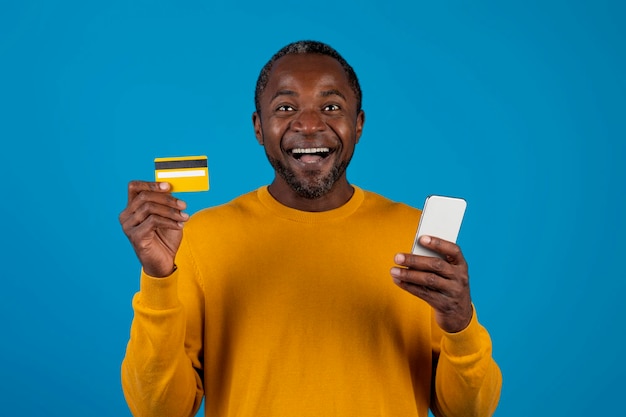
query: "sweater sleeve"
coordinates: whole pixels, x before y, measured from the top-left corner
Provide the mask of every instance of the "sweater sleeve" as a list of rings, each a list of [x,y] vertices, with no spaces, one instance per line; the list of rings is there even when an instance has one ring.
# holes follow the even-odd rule
[[[142,271],[139,291],[133,298],[134,317],[131,326],[130,337],[122,364],[121,375],[123,391],[130,410],[135,417],[150,416],[186,417],[195,415],[199,408],[203,397],[202,370],[202,331],[203,313],[202,294],[195,280],[190,278],[191,269],[188,265],[180,266],[177,255],[178,268],[171,276],[164,278],[154,278]]]
[[[433,399],[431,406],[433,413],[438,417],[484,417],[491,416],[495,410],[499,400],[502,383],[502,377],[500,369],[492,357],[492,346],[490,337],[487,331],[478,321],[475,310],[472,319],[467,328],[457,333],[447,333],[440,330],[438,332],[441,336],[440,352],[435,354],[435,377]],[[433,328],[439,328],[433,319]]]

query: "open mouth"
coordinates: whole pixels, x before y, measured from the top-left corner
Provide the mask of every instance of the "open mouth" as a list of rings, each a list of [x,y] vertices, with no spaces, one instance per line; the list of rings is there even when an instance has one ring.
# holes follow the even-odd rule
[[[320,161],[328,157],[331,153],[330,148],[324,147],[318,148],[295,148],[290,151],[292,157],[304,163],[315,163]]]

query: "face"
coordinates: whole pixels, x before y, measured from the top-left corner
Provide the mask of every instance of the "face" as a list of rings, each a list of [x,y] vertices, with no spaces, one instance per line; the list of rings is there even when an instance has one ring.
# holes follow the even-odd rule
[[[357,111],[357,101],[344,70],[338,62],[331,57],[319,54],[286,55],[275,62],[267,86],[260,98],[260,112],[253,115],[255,134],[259,143],[264,146],[266,154],[277,175],[271,186],[276,190],[293,194],[306,199],[317,199],[332,193],[345,192],[347,188],[351,188],[347,182],[345,172],[361,134],[364,120],[363,111]]]

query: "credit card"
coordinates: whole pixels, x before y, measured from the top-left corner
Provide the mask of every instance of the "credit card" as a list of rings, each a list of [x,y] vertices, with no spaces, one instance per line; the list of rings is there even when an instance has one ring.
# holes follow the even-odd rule
[[[160,182],[168,182],[171,186],[171,192],[184,192],[207,191],[209,187],[207,156],[183,156],[181,157],[163,157],[154,159],[155,167],[155,181]]]

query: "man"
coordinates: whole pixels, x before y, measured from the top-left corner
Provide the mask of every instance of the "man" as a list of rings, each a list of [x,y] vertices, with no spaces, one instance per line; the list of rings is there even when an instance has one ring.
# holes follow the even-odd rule
[[[142,264],[140,290],[133,299],[135,315],[122,371],[122,382],[128,405],[135,416],[193,416],[205,397],[205,416],[427,416],[429,406],[437,416],[491,416],[499,399],[502,375],[492,358],[490,336],[478,322],[470,298],[467,265],[458,245],[428,236],[420,243],[444,255],[446,260],[397,252],[410,247],[419,219],[420,211],[355,187],[347,181],[346,170],[362,132],[365,116],[361,106],[361,92],[355,72],[336,51],[322,43],[307,41],[287,45],[268,62],[259,75],[255,96],[254,131],[276,173],[272,183],[221,206],[200,211],[190,218],[184,213],[185,203],[170,194],[168,183],[130,182],[128,204],[119,219]]]

